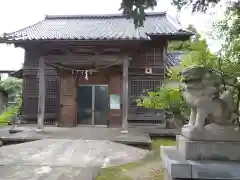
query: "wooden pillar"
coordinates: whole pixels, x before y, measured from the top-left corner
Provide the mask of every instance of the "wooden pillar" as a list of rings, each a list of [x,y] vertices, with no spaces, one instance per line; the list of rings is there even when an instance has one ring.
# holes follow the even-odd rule
[[[168,43],[166,40],[166,44],[163,46],[162,59],[163,57],[164,67],[164,78],[165,80],[166,73],[167,59],[166,60],[167,53]]]
[[[128,133],[128,103],[129,105],[128,96],[128,76],[129,62],[129,58],[127,58],[123,60],[123,74],[122,89],[123,93],[122,91],[122,129],[121,133],[125,134]]]
[[[43,131],[44,129],[44,124],[45,108],[45,65],[44,58],[41,57],[39,60],[38,78],[39,80],[39,87],[38,104],[38,109],[37,126],[37,130],[39,131]]]

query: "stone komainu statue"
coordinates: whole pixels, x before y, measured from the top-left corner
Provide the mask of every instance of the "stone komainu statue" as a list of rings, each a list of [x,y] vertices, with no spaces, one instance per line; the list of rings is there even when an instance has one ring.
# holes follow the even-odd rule
[[[181,88],[183,97],[187,104],[191,108],[191,112],[188,124],[183,127],[187,127],[191,126],[193,127],[192,132],[195,129],[199,130],[203,129],[206,124],[206,120],[209,122],[214,123],[218,125],[225,126],[230,125],[232,122],[231,118],[234,107],[233,89],[229,88],[229,89],[220,94],[220,88],[222,81],[222,77],[216,72],[210,68],[204,67],[194,66],[196,67],[191,67],[184,69],[181,73],[182,79],[180,87]]]

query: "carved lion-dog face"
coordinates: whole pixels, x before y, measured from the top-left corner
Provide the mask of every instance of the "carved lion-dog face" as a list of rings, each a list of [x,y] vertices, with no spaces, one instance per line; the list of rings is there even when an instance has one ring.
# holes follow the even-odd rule
[[[181,81],[186,83],[192,81],[201,81],[206,74],[209,74],[213,72],[213,70],[209,68],[205,67],[197,66],[191,66],[193,67],[189,67],[184,69],[180,72],[180,74],[182,77]]]

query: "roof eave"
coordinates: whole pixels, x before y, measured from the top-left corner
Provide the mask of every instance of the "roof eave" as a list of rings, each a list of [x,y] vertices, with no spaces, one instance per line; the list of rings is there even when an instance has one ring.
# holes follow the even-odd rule
[[[190,40],[190,38],[193,34],[188,32],[184,32],[183,34],[182,32],[180,33],[164,34],[147,34],[147,36],[149,36],[151,40],[156,40],[160,39],[164,37],[169,40],[182,40],[180,41]]]
[[[21,79],[23,78],[23,69],[19,69],[19,70],[14,72],[9,75],[12,77],[13,77]]]
[[[13,44],[19,41],[15,40],[10,40],[0,39],[0,44]]]
[[[94,42],[119,41],[147,41],[156,40],[164,38],[166,38],[170,40],[189,40],[192,35],[193,34],[187,33],[175,33],[171,34],[145,34],[151,39],[146,38],[146,39],[141,38],[137,39],[138,38],[128,39],[89,39],[17,39],[19,40],[13,39],[6,39],[0,38],[0,44],[15,44],[19,43],[36,42]]]
[[[19,43],[36,42],[103,42],[120,41],[152,41],[148,39],[29,39],[21,40],[23,39],[15,40],[7,40],[3,39],[1,40],[0,38],[0,44],[15,44]]]

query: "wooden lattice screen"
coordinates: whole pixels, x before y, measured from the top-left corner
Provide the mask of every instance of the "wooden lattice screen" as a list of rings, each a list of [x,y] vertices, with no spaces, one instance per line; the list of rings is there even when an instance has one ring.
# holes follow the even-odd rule
[[[30,75],[24,76],[23,80],[24,84],[23,89],[23,111],[22,113],[25,118],[28,122],[36,122],[37,118],[38,96],[38,79],[36,74],[32,75]],[[50,75],[46,74],[46,87],[45,108],[45,123],[48,124],[54,124],[57,118],[58,118],[59,110],[59,78],[56,74],[52,74]]]
[[[157,79],[130,79],[130,95],[131,99],[130,108],[130,112],[134,113],[134,112],[138,113],[142,112],[146,112],[147,110],[148,109],[144,108],[137,107],[136,102],[136,98],[137,98],[142,95],[145,95],[147,91],[154,91],[163,84],[163,79],[159,79],[161,78]]]
[[[137,98],[142,95],[146,94],[146,91],[155,91],[157,87],[161,86],[163,84],[165,67],[164,69],[164,60],[163,49],[161,48],[152,48],[136,57],[137,59],[132,61],[130,65],[130,73],[133,72],[140,72],[141,69],[141,73],[137,73],[129,77],[129,81],[130,86],[129,86],[130,106],[130,113],[134,113],[145,112],[148,110],[145,108],[141,108],[136,106],[136,98]],[[149,74],[145,74],[145,68],[151,68],[153,73]]]
[[[156,80],[158,79],[132,79],[131,82],[131,96],[137,97],[138,96],[146,94],[147,89],[148,90],[151,91],[155,91],[157,87],[161,86],[163,82],[164,81],[160,79]]]
[[[46,92],[45,107],[45,111],[47,115],[47,117],[45,120],[46,122],[51,124],[55,122],[55,121],[58,117],[59,111],[59,80],[58,76],[49,76],[46,83]]]

